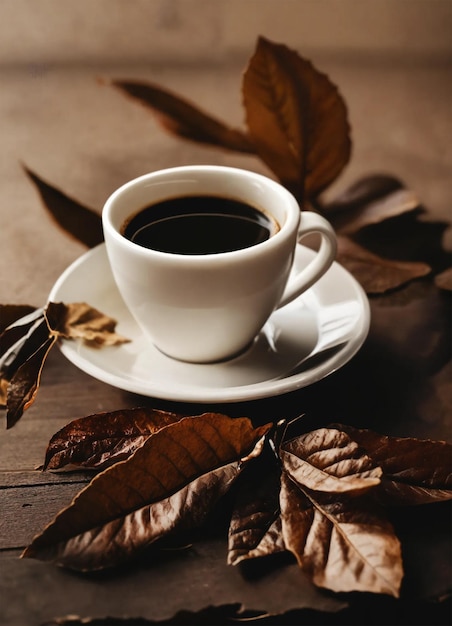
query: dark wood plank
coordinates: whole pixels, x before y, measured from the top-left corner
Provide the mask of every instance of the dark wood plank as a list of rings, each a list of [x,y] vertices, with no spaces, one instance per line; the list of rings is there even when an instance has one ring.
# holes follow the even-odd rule
[[[60,510],[69,504],[78,491],[84,487],[89,478],[78,475],[56,476],[49,473],[16,472],[12,473],[0,472],[0,550],[22,548],[29,544],[34,536],[47,525]]]

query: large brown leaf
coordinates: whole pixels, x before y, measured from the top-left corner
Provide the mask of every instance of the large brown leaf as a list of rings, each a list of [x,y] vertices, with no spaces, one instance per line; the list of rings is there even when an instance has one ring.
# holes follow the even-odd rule
[[[49,560],[73,568],[83,570],[97,569],[114,565],[138,552],[150,543],[174,530],[200,523],[216,500],[226,492],[249,461],[261,452],[264,435],[272,428],[270,424],[255,429],[247,418],[233,419],[220,414],[205,414],[194,417],[188,417],[161,429],[152,436],[126,460],[117,463],[96,476],[32,543],[22,556]]]
[[[367,429],[358,429],[351,426],[339,424],[334,426],[347,434],[364,449],[371,458],[382,468],[383,472],[380,489],[381,493],[381,499],[385,504],[406,505],[416,505],[452,499],[452,446],[447,442],[385,436]]]
[[[375,508],[372,502],[364,496],[354,498],[344,497],[340,499],[325,493],[313,492],[293,481],[289,474],[282,471],[280,499],[283,537],[286,547],[294,553],[302,569],[309,574],[315,584],[338,592],[357,591],[389,594],[398,597],[403,573],[400,544],[391,526],[382,512]]]
[[[346,106],[336,87],[325,74],[321,73],[307,60],[285,46],[259,36],[256,49],[244,74],[242,88],[247,127],[258,154],[284,185],[302,201],[305,196],[312,197],[316,196],[336,179],[349,160],[351,151],[350,133]]]
[[[64,230],[77,240],[90,248],[94,247],[104,241],[101,219],[100,215],[95,211],[85,206],[73,199],[54,186],[48,183],[27,167],[23,166],[24,170],[37,189],[45,206],[56,223]]]
[[[114,80],[112,85],[149,108],[155,115],[164,128],[174,134],[193,141],[225,149],[247,153],[254,153],[254,147],[247,134],[238,129],[229,126],[206,113],[190,102],[173,93],[154,84],[122,80]]]
[[[76,465],[89,468],[98,468],[118,461],[128,457],[152,435],[163,427],[180,420],[185,416],[155,409],[135,408],[95,414],[72,421],[54,434],[48,445],[43,469],[58,469],[70,465]]]

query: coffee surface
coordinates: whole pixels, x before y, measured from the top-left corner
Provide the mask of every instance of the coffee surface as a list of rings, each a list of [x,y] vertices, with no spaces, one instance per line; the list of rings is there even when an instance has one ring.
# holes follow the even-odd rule
[[[125,237],[137,244],[154,250],[177,254],[194,255],[202,255],[215,254],[247,248],[267,240],[272,234],[272,222],[264,213],[245,203],[235,200],[221,197],[201,195],[202,196],[188,196],[169,199],[147,206],[130,218],[124,225],[122,232]]]

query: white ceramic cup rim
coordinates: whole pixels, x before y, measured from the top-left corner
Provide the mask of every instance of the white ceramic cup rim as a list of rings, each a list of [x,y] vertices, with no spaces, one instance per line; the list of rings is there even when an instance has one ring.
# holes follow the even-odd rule
[[[282,239],[292,237],[297,230],[300,219],[300,208],[294,196],[279,183],[263,175],[250,171],[234,167],[211,165],[193,165],[168,168],[145,174],[127,182],[115,190],[106,201],[102,213],[103,228],[108,230],[110,236],[127,249],[147,258],[164,259],[166,263],[174,262],[178,263],[183,259],[185,264],[190,265],[223,263],[227,260],[237,262],[261,251],[263,253],[282,243]],[[213,176],[243,177],[245,185],[254,182],[260,185],[273,194],[281,196],[281,210],[284,214],[284,222],[265,206],[253,207],[264,213],[270,214],[279,226],[279,230],[264,241],[246,248],[225,252],[210,254],[196,254],[190,255],[160,251],[144,247],[127,239],[120,231],[125,220],[139,211],[147,205],[130,208],[128,215],[122,214],[121,220],[115,219],[115,211],[122,211],[117,205],[120,199],[134,188],[157,184],[161,182],[169,185],[173,179],[177,184],[176,176],[182,175]],[[237,192],[229,196],[234,199],[251,204],[246,197],[245,186],[243,193]],[[150,199],[148,204],[152,205],[168,197],[168,193],[163,193],[161,198]],[[218,197],[227,195],[219,191]],[[181,192],[180,196],[188,195]],[[197,180],[200,185],[202,180]]]

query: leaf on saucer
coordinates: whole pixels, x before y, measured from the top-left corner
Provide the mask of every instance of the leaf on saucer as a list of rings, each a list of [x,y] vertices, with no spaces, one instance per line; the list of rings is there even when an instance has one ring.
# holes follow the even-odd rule
[[[46,317],[50,328],[60,336],[69,339],[81,339],[92,347],[97,347],[117,345],[131,341],[115,332],[117,321],[87,304],[83,302],[73,303],[68,304],[51,302],[47,305],[46,312]]]
[[[155,114],[157,119],[166,130],[181,137],[197,142],[235,151],[254,154],[254,147],[247,134],[238,129],[229,126],[204,112],[192,103],[169,91],[154,84],[122,80],[114,80],[111,85],[147,107]]]
[[[66,466],[80,466],[90,468],[102,468],[129,457],[138,448],[143,445],[147,438],[162,428],[182,419],[185,416],[155,409],[136,408],[131,410],[126,409],[92,415],[74,420],[53,435],[48,445],[43,469],[59,469]]]
[[[350,130],[347,118],[347,107],[336,87],[325,74],[321,73],[308,61],[286,46],[274,43],[263,37],[259,37],[255,51],[243,76],[242,90],[248,130],[259,156],[276,175],[280,181],[302,201],[304,197],[315,197],[336,179],[349,160],[351,152]]]
[[[399,287],[415,279],[428,275],[431,271],[430,266],[422,262],[396,261],[383,258],[367,250],[347,237],[338,235],[338,246],[337,261],[355,277],[368,294],[381,294]]]
[[[46,182],[31,170],[25,166],[22,167],[37,189],[46,208],[54,220],[60,227],[77,240],[90,248],[94,247],[104,241],[101,218],[95,211],[83,205],[77,201],[71,198],[55,187]]]
[[[346,433],[365,450],[372,460],[382,468],[383,472],[380,489],[380,499],[384,504],[401,505],[416,505],[439,501],[452,499],[452,445],[442,441],[421,440],[412,438],[401,438],[382,435],[366,429],[358,429],[348,425],[338,424],[337,428]]]
[[[49,353],[58,338],[76,339],[80,338],[91,346],[99,347],[115,345],[130,341],[115,332],[116,321],[85,303],[75,303],[69,304],[49,302],[45,308],[35,309],[27,305],[2,305],[0,310],[8,321],[12,320],[0,334],[0,407],[7,409],[7,428],[13,427],[34,401],[39,387],[43,367]],[[2,327],[8,322],[2,320]]]
[[[168,534],[200,524],[220,497],[226,493],[249,462],[261,453],[264,437],[271,427],[271,423],[255,429],[247,418],[232,418],[219,414],[208,413],[193,417],[188,417],[162,428],[150,437],[127,459],[117,463],[100,473],[76,497],[34,540],[21,556],[42,559],[82,571],[100,569],[118,564]]]

